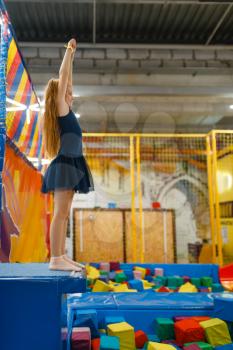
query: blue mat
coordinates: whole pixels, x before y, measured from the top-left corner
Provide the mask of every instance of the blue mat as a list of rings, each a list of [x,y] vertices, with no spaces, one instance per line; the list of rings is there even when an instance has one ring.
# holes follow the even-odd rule
[[[154,333],[154,321],[155,317],[165,317],[203,315],[208,316],[212,316],[214,311],[214,302],[212,294],[200,293],[158,293],[147,291],[140,293],[89,293],[74,295],[68,295],[67,298],[69,310],[81,309],[86,308],[96,309],[100,328],[105,327],[105,320],[106,316],[119,317],[119,316],[124,317],[126,321],[133,325],[137,329],[141,329],[148,333]]]

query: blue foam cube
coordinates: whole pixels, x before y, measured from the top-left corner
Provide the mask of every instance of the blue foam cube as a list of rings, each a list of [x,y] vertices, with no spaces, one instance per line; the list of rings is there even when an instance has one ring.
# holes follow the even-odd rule
[[[231,344],[227,344],[215,347],[216,350],[233,350],[233,343],[229,343]]]
[[[147,280],[149,282],[153,282],[153,276],[149,275],[147,275],[146,277],[145,275],[145,280]]]
[[[110,280],[114,280],[116,275],[116,272],[115,271],[111,271],[110,273],[109,271],[109,278]]]
[[[97,314],[96,310],[92,309],[87,309],[85,310],[75,310],[75,314],[73,326],[76,327],[89,327],[91,332],[91,337],[93,338],[97,338],[99,337],[98,324]]]
[[[120,350],[120,342],[118,337],[112,336],[105,336],[107,335],[100,337],[100,350]]]
[[[126,322],[124,317],[120,316],[106,316],[105,319],[105,323],[106,327],[110,324],[124,322]]]
[[[139,292],[143,291],[144,290],[142,281],[140,280],[135,280],[137,279],[128,281],[128,284],[131,289],[135,289]]]

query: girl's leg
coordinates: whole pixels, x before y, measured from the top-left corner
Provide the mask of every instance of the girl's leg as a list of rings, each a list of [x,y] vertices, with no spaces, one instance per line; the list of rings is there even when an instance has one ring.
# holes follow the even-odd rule
[[[66,254],[65,247],[66,238],[68,223],[70,212],[71,207],[74,194],[74,192],[72,191],[70,191],[69,199],[68,202],[67,215],[65,219],[64,224],[63,232],[64,234],[62,238],[61,245],[61,255],[65,255]]]
[[[62,240],[61,253],[65,260],[72,264],[74,264],[74,266],[79,267],[85,269],[85,265],[82,264],[75,261],[74,261],[66,255],[65,246],[66,236],[68,223],[70,210],[72,203],[74,193],[75,192],[71,193],[70,198],[68,214],[64,223],[64,231],[63,229],[64,235]]]
[[[51,254],[50,267],[51,269],[68,270],[74,270],[79,271],[81,270],[68,262],[62,257],[62,253],[61,248],[64,235],[65,235],[64,230],[64,224],[66,219],[69,214],[69,206],[72,190],[56,190],[54,193],[54,213],[50,229],[50,244]]]

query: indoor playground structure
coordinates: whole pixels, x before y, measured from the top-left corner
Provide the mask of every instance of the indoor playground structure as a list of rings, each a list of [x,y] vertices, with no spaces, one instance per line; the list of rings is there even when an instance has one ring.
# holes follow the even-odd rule
[[[48,165],[42,141],[41,119],[43,114],[42,103],[38,99],[21,52],[4,2],[0,0],[1,41],[0,60],[0,205],[0,350],[69,350],[73,349],[92,350],[134,350],[138,349],[159,350],[233,350],[233,130],[214,130],[206,134],[92,133],[83,133],[84,151],[94,177],[96,194],[80,200],[81,204],[72,206],[67,234],[67,249],[74,259],[86,264],[86,272],[49,271],[48,264],[50,254],[49,243],[49,232],[53,211],[53,198],[51,194],[42,194],[40,190],[43,174]]]

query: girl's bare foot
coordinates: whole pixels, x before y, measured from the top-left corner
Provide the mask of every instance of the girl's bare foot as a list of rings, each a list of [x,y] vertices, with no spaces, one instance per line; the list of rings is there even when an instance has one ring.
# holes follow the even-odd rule
[[[84,265],[73,260],[66,255],[65,254],[61,256],[65,259],[65,260],[71,264],[72,264],[77,267],[84,269],[85,269],[85,265]]]
[[[59,257],[51,257],[49,265],[49,269],[52,270],[73,271],[80,272],[83,270],[81,268],[70,263],[62,256],[57,256]]]

